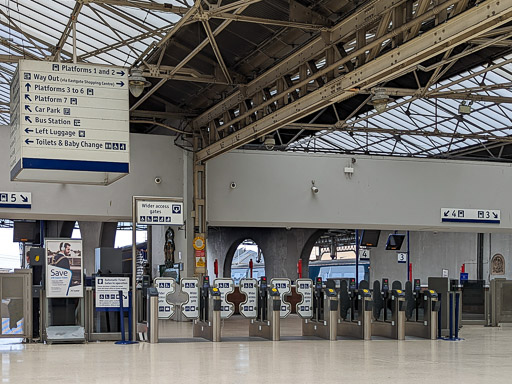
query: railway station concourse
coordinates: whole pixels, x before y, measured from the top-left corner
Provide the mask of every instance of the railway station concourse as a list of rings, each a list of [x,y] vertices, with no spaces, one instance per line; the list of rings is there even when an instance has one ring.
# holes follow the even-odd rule
[[[0,5],[0,275],[1,318],[0,345],[3,383],[110,382],[272,382],[293,383],[346,381],[392,383],[423,382],[510,383],[509,347],[512,337],[512,205],[512,0],[1,0]]]

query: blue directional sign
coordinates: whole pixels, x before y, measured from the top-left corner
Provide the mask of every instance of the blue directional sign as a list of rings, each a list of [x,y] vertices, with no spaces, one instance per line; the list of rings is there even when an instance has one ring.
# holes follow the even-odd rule
[[[449,208],[441,208],[441,222],[479,223],[492,224],[500,224],[500,210],[486,209],[471,209]]]
[[[468,273],[460,273],[460,282],[464,281],[468,281]]]
[[[16,208],[31,209],[31,192],[0,192],[0,208]]]

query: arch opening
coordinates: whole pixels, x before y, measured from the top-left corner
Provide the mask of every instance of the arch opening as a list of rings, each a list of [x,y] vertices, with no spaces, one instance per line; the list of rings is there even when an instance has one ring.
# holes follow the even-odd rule
[[[227,253],[224,265],[224,277],[230,277],[234,280],[235,284],[239,283],[240,279],[245,278],[250,278],[251,276],[249,264],[252,259],[253,271],[252,277],[256,279],[265,275],[265,264],[263,252],[259,245],[252,238],[247,238],[245,239],[239,239],[232,244]]]

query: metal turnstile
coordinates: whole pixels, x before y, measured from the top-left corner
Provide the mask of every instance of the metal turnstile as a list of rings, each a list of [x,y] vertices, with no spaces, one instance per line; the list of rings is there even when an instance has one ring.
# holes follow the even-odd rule
[[[193,329],[193,337],[201,337],[214,342],[221,342],[221,312],[222,308],[221,301],[221,293],[218,288],[210,286],[209,276],[204,276],[202,285],[200,291],[199,318],[194,320]]]
[[[351,278],[348,285],[346,280],[342,280],[340,286],[340,309],[337,327],[337,336],[350,337],[366,340],[371,340],[371,322],[372,308],[371,291],[370,293],[368,282],[364,280],[360,282],[359,288],[356,288],[355,278]]]
[[[314,336],[333,341],[337,339],[338,309],[338,292],[333,288],[326,288],[323,284],[322,278],[318,277],[315,282],[313,299],[312,314],[310,318],[303,318],[302,327],[302,336]],[[301,282],[301,280],[309,280],[312,286],[311,280],[307,279],[300,279],[296,282],[297,286],[306,284],[305,282]],[[299,308],[300,303],[296,306]],[[299,310],[297,311],[300,315]]]
[[[434,340],[438,338],[438,317],[439,303],[437,293],[433,290],[421,290],[421,283],[419,279],[414,279],[414,290],[410,281],[405,282],[406,306],[405,316],[406,314],[405,331],[406,336],[412,336]]]
[[[259,337],[274,341],[280,341],[280,313],[282,308],[281,298],[279,290],[274,286],[268,287],[267,280],[263,275],[260,279],[258,287],[258,294],[256,308],[256,318],[250,318],[249,329],[249,336],[254,337]],[[247,317],[247,311],[242,311],[244,306],[248,303],[242,303],[240,306],[242,314]],[[246,296],[248,301],[250,297]],[[240,292],[244,292],[242,288]]]
[[[405,340],[405,294],[401,286],[401,282],[395,280],[390,290],[389,284],[389,280],[385,278],[382,281],[382,287],[377,279],[374,283],[373,296],[373,317],[371,329],[372,336],[378,336],[401,340]]]

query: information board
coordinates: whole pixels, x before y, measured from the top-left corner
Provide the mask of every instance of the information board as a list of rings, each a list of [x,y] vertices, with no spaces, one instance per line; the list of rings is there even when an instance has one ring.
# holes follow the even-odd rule
[[[258,295],[257,283],[256,279],[241,279],[239,283],[239,289],[241,293],[245,295],[245,300],[240,305],[239,309],[241,314],[246,318],[256,318],[258,310],[258,300],[257,293]]]
[[[182,304],[182,313],[186,318],[191,319],[197,319],[199,316],[199,283],[197,278],[183,278],[180,283],[182,292],[188,295],[188,300]]]
[[[96,184],[109,184],[129,173],[129,115],[128,74],[126,69],[119,67],[85,64],[60,63],[45,61],[20,60],[11,85],[11,123],[10,160],[11,180]]]
[[[285,296],[291,294],[291,280],[286,278],[275,278],[271,280],[271,287],[278,289],[280,296],[281,300],[281,304],[280,317],[283,318],[287,317],[291,312],[291,304],[284,300]]]
[[[295,283],[297,292],[301,297],[302,300],[298,303],[296,307],[297,313],[301,318],[305,319],[309,319],[313,317],[313,283],[311,279],[305,279],[297,279]]]
[[[167,301],[167,295],[175,293],[176,289],[176,282],[174,278],[166,277],[160,277],[154,279],[154,285],[158,292],[158,319],[169,319],[174,315],[175,311],[175,306]]]
[[[234,312],[235,307],[233,303],[227,301],[227,295],[234,292],[234,283],[232,279],[226,278],[219,278],[214,280],[214,287],[218,288],[220,292],[221,296],[221,319],[226,319],[232,316]]]
[[[123,297],[123,307],[127,309],[129,305],[128,300],[128,293],[130,289],[129,284],[129,277],[96,277],[95,282],[95,304],[96,308],[120,308],[120,300],[119,291],[122,291]]]
[[[137,203],[136,220],[138,224],[157,225],[184,225],[183,214],[183,203],[172,199],[166,200],[158,199],[160,200],[141,200],[137,199]]]

